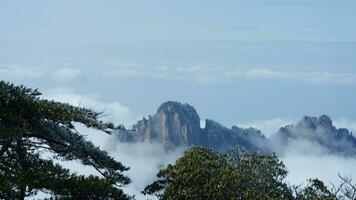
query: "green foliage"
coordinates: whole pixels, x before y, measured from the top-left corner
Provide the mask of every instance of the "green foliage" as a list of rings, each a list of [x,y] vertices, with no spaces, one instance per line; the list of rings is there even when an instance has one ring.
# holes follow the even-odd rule
[[[40,191],[48,192],[56,195],[56,199],[130,199],[117,187],[129,184],[130,180],[121,173],[129,169],[116,161],[105,152],[88,141],[75,129],[74,123],[80,123],[88,127],[110,133],[114,128],[113,123],[105,123],[99,120],[101,114],[90,109],[72,106],[68,104],[45,100],[40,98],[41,93],[23,86],[17,86],[1,81],[0,86],[0,156],[0,199],[23,199],[27,196],[33,195]],[[85,165],[94,167],[103,177],[90,176],[86,177],[74,174],[49,160],[41,159],[40,155],[44,152],[51,152],[57,158],[68,161],[75,160]]]
[[[338,199],[335,194],[334,194],[330,191],[328,189],[324,184],[323,182],[317,179],[308,179],[309,183],[306,187],[299,191],[298,192],[298,187],[294,188],[297,190],[296,195],[296,199],[299,200],[336,200]]]
[[[265,156],[266,155],[255,154],[249,155],[243,152],[236,150],[231,151],[226,154],[221,154],[205,148],[195,147],[185,152],[184,156],[177,160],[174,165],[169,165],[157,174],[158,180],[147,186],[143,192],[145,194],[155,195],[162,200],[179,200],[183,199],[206,200],[312,200],[352,200],[356,199],[356,185],[353,184],[351,178],[339,176],[342,182],[338,187],[327,188],[323,182],[317,179],[308,179],[308,185],[304,187],[298,186],[288,186],[284,181],[287,175],[287,171],[284,165],[274,154]]]
[[[242,154],[237,160],[204,148],[195,147],[186,152],[184,156],[178,160],[174,165],[170,165],[165,169],[161,170],[157,175],[159,179],[144,189],[143,194],[156,194],[160,200],[173,200],[188,199],[203,200],[208,199],[215,200],[223,199],[227,200],[250,199],[293,199],[291,190],[283,181],[287,173],[283,164],[273,154],[272,156],[250,155]]]

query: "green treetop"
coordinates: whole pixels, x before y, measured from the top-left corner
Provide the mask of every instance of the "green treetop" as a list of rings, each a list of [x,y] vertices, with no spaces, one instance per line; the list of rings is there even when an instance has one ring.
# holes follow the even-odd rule
[[[283,181],[287,173],[285,167],[274,155],[268,156],[263,156],[256,154],[252,155],[242,154],[236,159],[217,153],[205,148],[196,147],[187,151],[183,157],[178,160],[174,165],[168,165],[168,167],[160,171],[157,175],[159,179],[144,189],[143,194],[156,194],[160,200],[179,200],[183,199],[206,200],[206,199],[213,200],[244,200],[248,199],[261,200],[272,199],[279,200],[292,199],[292,191]]]

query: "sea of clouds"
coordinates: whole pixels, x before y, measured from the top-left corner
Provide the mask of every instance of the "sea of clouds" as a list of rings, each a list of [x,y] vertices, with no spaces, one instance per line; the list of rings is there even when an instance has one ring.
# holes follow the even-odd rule
[[[142,195],[141,191],[156,179],[156,175],[160,169],[162,169],[170,163],[174,163],[177,159],[183,155],[185,149],[178,149],[168,152],[164,151],[161,145],[148,143],[138,143],[130,144],[118,142],[115,136],[87,128],[77,123],[76,127],[80,133],[84,134],[88,139],[108,152],[107,153],[131,169],[124,173],[133,180],[131,184],[122,188],[124,192],[130,195],[135,195],[136,199],[155,199],[155,197]],[[295,185],[306,184],[308,178],[318,178],[324,181],[328,185],[339,183],[338,173],[345,176],[355,178],[356,166],[356,157],[345,157],[329,154],[321,145],[305,140],[301,140],[297,139],[290,142],[288,146],[280,146],[276,145],[276,151],[283,147],[283,153],[279,157],[284,163],[289,171],[286,181]],[[46,98],[52,99],[77,105],[92,107],[98,110],[109,110],[110,114],[104,117],[105,120],[123,122],[127,127],[139,118],[132,114],[129,109],[117,102],[104,102],[98,96],[92,95],[75,95],[73,91],[69,91],[62,88],[57,88],[46,94]],[[278,118],[274,119],[252,121],[239,124],[242,127],[254,127],[260,129],[268,138],[272,138],[281,126],[294,123],[296,119],[287,119]],[[61,164],[79,174],[92,174],[99,175],[95,170],[89,167],[84,167],[77,162],[61,162]],[[356,122],[345,119],[335,120],[336,126],[349,129],[354,132],[356,131]]]
[[[124,192],[130,195],[135,195],[136,199],[140,200],[147,199],[157,199],[152,196],[145,196],[141,193],[147,185],[154,181],[159,170],[164,168],[170,163],[174,163],[178,158],[182,156],[185,150],[183,148],[168,152],[164,150],[160,144],[148,143],[120,143],[115,139],[115,135],[111,135],[84,127],[84,126],[77,124],[76,128],[87,137],[87,139],[106,150],[114,158],[130,168],[125,174],[133,180],[131,184],[122,188]],[[295,140],[290,142],[288,146],[284,147],[283,154],[280,155],[280,159],[286,166],[288,170],[288,175],[286,179],[290,184],[299,185],[306,184],[308,179],[313,178],[317,178],[322,180],[331,187],[331,183],[337,185],[340,181],[337,174],[350,177],[355,178],[356,166],[356,157],[346,157],[329,154],[323,147],[315,143],[305,140]],[[86,166],[74,161],[70,162],[63,162],[59,162],[64,166],[79,174],[91,174],[100,175],[93,168]],[[42,197],[40,195],[35,198]]]
[[[323,147],[315,143],[303,140],[294,140],[286,147],[284,147],[284,153],[279,157],[286,166],[288,170],[288,175],[286,179],[290,184],[299,185],[307,183],[307,179],[316,178],[323,180],[330,187],[332,182],[337,185],[340,181],[338,174],[354,178],[356,170],[356,157],[346,157],[329,154]],[[163,150],[161,145],[157,144],[143,143],[136,143],[132,144],[122,143],[115,141],[113,136],[105,136],[106,140],[103,145],[104,149],[111,155],[125,165],[131,168],[126,174],[132,179],[132,183],[128,186],[123,188],[126,193],[136,196],[137,199],[147,199],[147,196],[143,196],[141,192],[146,186],[154,181],[159,170],[164,168],[167,164],[172,163],[184,154],[184,149],[178,149],[174,151],[167,152]],[[149,197],[149,199],[154,199],[154,197]]]

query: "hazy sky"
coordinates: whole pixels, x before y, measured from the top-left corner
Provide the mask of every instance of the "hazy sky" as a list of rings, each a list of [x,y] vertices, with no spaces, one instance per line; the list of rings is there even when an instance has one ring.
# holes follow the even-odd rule
[[[227,126],[242,122],[253,122],[267,120],[294,120],[306,115],[314,115],[327,114],[340,121],[353,122],[356,118],[356,25],[356,1],[350,0],[329,1],[325,0],[234,0],[212,1],[193,0],[165,1],[124,1],[114,0],[98,1],[82,0],[72,1],[66,0],[56,1],[34,0],[28,1],[0,0],[0,78],[40,89],[46,96],[106,110],[117,123],[131,124],[141,116],[153,113],[162,102],[169,100],[188,102],[197,109],[202,118],[212,118]]]

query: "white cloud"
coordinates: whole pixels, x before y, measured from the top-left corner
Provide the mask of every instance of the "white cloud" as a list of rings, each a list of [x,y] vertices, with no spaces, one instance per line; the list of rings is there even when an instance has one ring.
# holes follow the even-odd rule
[[[252,79],[257,80],[261,79],[272,80],[284,80],[299,81],[311,83],[331,83],[345,85],[352,85],[356,84],[356,73],[334,73],[326,71],[292,71],[269,68],[251,68],[212,66],[197,65],[195,66],[181,66],[177,67],[173,66],[152,66],[148,67],[136,65],[122,65],[118,64],[113,66],[110,68],[105,70],[101,73],[103,76],[124,77],[146,77],[151,78],[172,79],[205,83],[222,83],[242,79]]]
[[[264,78],[279,79],[283,79],[288,78],[288,73],[276,71],[274,71],[270,69],[266,69],[262,68],[263,69],[252,69],[245,71],[244,70],[241,74],[248,78]]]
[[[285,145],[286,150],[280,158],[284,163],[288,170],[287,181],[294,185],[305,184],[308,179],[313,178],[317,178],[323,181],[326,185],[331,186],[330,182],[336,185],[339,183],[338,173],[343,176],[355,178],[356,165],[356,161],[355,157],[346,157],[334,155],[327,154],[325,149],[317,143],[313,143],[309,141],[305,140],[291,140],[287,147]]]
[[[277,152],[281,147],[285,150],[279,155],[281,160],[283,161],[288,170],[287,181],[294,185],[305,184],[307,183],[307,179],[312,178],[317,178],[323,181],[330,186],[330,182],[331,182],[337,185],[339,182],[338,173],[344,176],[350,176],[355,179],[356,163],[356,159],[353,157],[346,157],[335,155],[331,155],[324,147],[317,143],[302,139],[290,140],[287,146],[286,145],[280,146],[282,144],[275,142],[272,144]],[[279,130],[280,127],[290,124],[295,124],[298,120],[293,120],[278,118],[273,119],[259,120],[237,124],[238,126],[247,127],[251,126],[260,129],[265,133],[267,137],[270,137]],[[334,125],[339,128],[346,128],[352,131],[356,131],[356,121],[343,118],[345,119],[340,119],[334,120]]]
[[[154,199],[158,199],[153,196],[144,196],[141,192],[149,184],[156,180],[156,174],[170,163],[174,163],[179,157],[183,155],[184,149],[182,148],[174,150],[168,152],[163,149],[161,144],[149,143],[121,143],[117,141],[114,134],[110,135],[94,129],[89,129],[81,125],[76,125],[77,130],[82,134],[86,136],[86,138],[105,151],[116,160],[120,162],[125,166],[131,168],[127,171],[123,173],[130,178],[132,182],[129,185],[121,187],[126,194],[135,195],[135,199],[139,200]],[[83,165],[76,161],[60,161],[56,160],[56,162],[69,169],[73,172],[75,172],[81,175],[89,175],[91,174],[101,176],[93,167]],[[50,159],[51,154],[45,155]],[[44,197],[40,195],[35,197],[37,198]]]
[[[307,141],[297,140],[291,142],[286,148],[285,153],[280,158],[286,166],[288,171],[287,181],[292,184],[298,185],[306,182],[310,178],[317,178],[323,180],[328,186],[331,182],[338,184],[339,182],[338,173],[355,178],[356,164],[356,159],[351,157],[347,158],[341,156],[331,155],[327,154],[325,149],[320,145]],[[164,166],[175,161],[183,153],[182,149],[176,152],[164,153],[159,145],[143,143],[135,144],[123,144],[117,143],[113,140],[107,140],[114,143],[114,146],[110,145],[105,145],[109,152],[118,160],[131,167],[127,174],[132,178],[133,182],[130,186],[124,189],[127,193],[137,195],[138,199],[148,199],[140,193],[146,185],[155,180],[155,174]],[[269,136],[278,131],[280,127],[289,124],[295,123],[296,120],[285,119],[281,118],[273,118],[275,119],[259,120],[238,124],[239,126],[248,127],[252,126],[260,129]],[[336,126],[345,127],[350,129],[356,124],[351,120],[342,119],[335,122]],[[200,126],[204,126],[203,121]]]
[[[352,73],[341,73],[321,72],[312,72],[308,73],[304,72],[300,72],[298,76],[302,79],[304,78],[306,80],[311,82],[320,83],[335,83],[345,85],[352,85],[356,84],[356,74]]]
[[[45,98],[71,104],[75,106],[82,106],[87,108],[91,108],[98,112],[104,112],[104,119],[115,123],[116,125],[121,124],[126,125],[124,126],[129,127],[136,122],[137,117],[134,117],[133,113],[126,107],[118,102],[109,102],[99,96],[95,94],[78,94],[74,93],[71,89],[67,88],[56,88],[52,89],[44,95]]]
[[[5,66],[0,66],[0,77],[1,79],[10,80],[17,79],[15,80],[22,79],[36,79],[45,77],[46,73],[46,69],[42,67],[26,67],[19,65],[7,65]]]
[[[143,200],[148,198],[153,199],[157,199],[154,197],[142,196],[141,192],[146,186],[156,180],[156,175],[159,170],[164,168],[168,163],[172,163],[183,154],[184,149],[179,149],[176,151],[165,152],[159,144],[141,143],[128,144],[119,142],[115,139],[115,135],[110,135],[80,126],[78,128],[79,132],[85,134],[90,141],[101,147],[117,160],[131,168],[125,174],[131,178],[132,182],[131,184],[122,188],[124,192],[130,195],[136,195],[136,199]],[[338,173],[355,178],[356,162],[356,158],[346,158],[339,156],[325,154],[325,149],[317,144],[306,141],[297,140],[292,142],[286,147],[286,151],[280,158],[286,166],[288,171],[287,181],[292,184],[298,185],[304,183],[310,178],[318,178],[322,180],[328,185],[330,181],[336,184],[339,182]],[[246,127],[251,126],[259,127],[266,132],[273,132],[281,126],[292,123],[291,121],[280,118],[265,120],[257,120],[250,123],[244,123]],[[94,174],[99,175],[91,167],[85,167],[74,162],[60,163],[80,174]],[[350,128],[353,124],[352,120],[343,119],[336,123],[338,125],[342,123],[350,125],[344,127]],[[64,93],[71,93],[69,90],[61,89]],[[78,103],[78,100],[72,101]]]
[[[339,118],[341,119],[334,120],[334,122],[333,122],[336,127],[342,128],[346,128],[350,130],[354,135],[355,137],[356,131],[356,121],[354,120],[352,120],[344,118]]]
[[[285,154],[281,155],[280,160],[282,160],[287,168],[288,172],[287,180],[290,184],[299,185],[305,183],[310,178],[317,178],[324,181],[329,187],[331,182],[337,185],[339,182],[338,173],[355,178],[356,164],[356,159],[351,157],[347,158],[339,156],[325,154],[325,150],[317,144],[306,141],[293,141],[287,148]],[[135,195],[138,200],[150,198],[151,199],[156,199],[156,198],[144,196],[140,193],[145,187],[156,179],[156,175],[159,170],[163,168],[169,163],[175,163],[173,162],[183,154],[183,148],[173,152],[164,152],[160,145],[155,144],[143,143],[128,144],[116,142],[108,137],[109,144],[104,147],[114,157],[125,165],[130,167],[130,170],[126,173],[133,181],[129,186],[123,188],[125,192],[131,195]]]
[[[114,61],[110,61],[105,68],[95,70],[90,73],[83,73],[82,67],[72,67],[73,63],[68,64],[64,63],[61,67],[56,67],[52,65],[44,65],[39,67],[20,65],[12,65],[0,66],[0,78],[7,80],[21,80],[44,79],[48,81],[66,82],[74,80],[78,78],[84,74],[89,77],[94,77],[103,79],[108,77],[136,78],[173,79],[179,81],[189,81],[201,83],[224,83],[242,79],[253,80],[284,80],[310,83],[315,84],[331,83],[343,85],[356,85],[356,73],[349,73],[322,71],[312,71],[284,70],[280,68],[242,67],[217,66],[205,65],[181,66],[169,66],[163,65],[153,66],[149,66],[134,64],[127,64],[117,63]]]
[[[75,68],[59,68],[54,71],[52,75],[53,78],[58,80],[61,81],[67,81],[72,80],[77,78],[81,75],[81,71],[79,69]]]
[[[282,127],[287,125],[294,124],[298,121],[298,119],[294,119],[276,118],[271,118],[273,119],[254,120],[242,122],[238,123],[237,125],[244,128],[254,127],[260,130],[268,137],[272,136],[274,134]],[[346,128],[348,129],[355,134],[356,132],[356,121],[354,120],[344,118],[334,119],[333,122],[334,126],[338,128]]]
[[[332,83],[346,85],[352,85],[356,84],[356,74],[352,73],[335,73],[320,71],[290,71],[274,70],[266,68],[257,68],[255,69],[251,69],[244,71],[240,71],[239,75],[247,78],[262,79],[284,80],[301,81],[312,83]]]
[[[142,143],[130,144],[115,142],[113,139],[109,145],[106,146],[107,151],[117,160],[121,162],[125,165],[130,167],[131,169],[124,174],[131,178],[132,182],[129,186],[123,188],[124,192],[131,195],[135,195],[136,199],[140,200],[151,199],[157,199],[152,196],[145,196],[141,193],[147,185],[151,183],[156,180],[156,174],[168,164],[173,162],[183,154],[184,149],[177,149],[173,151],[165,152],[161,145],[152,143]]]
[[[15,65],[14,65],[0,65],[0,79],[12,81],[17,80],[27,80],[42,79],[48,81],[57,81],[64,82],[68,81],[73,80],[81,75],[81,70],[77,68],[67,67],[52,67],[44,65],[42,66]]]
[[[350,176],[354,178],[356,177],[355,170],[356,172],[356,159],[352,158],[346,158],[338,156],[322,155],[295,154],[294,154],[287,154],[283,157],[281,159],[287,167],[288,171],[287,181],[293,184],[298,185],[306,182],[307,179],[313,178],[317,178],[325,182],[325,184],[330,186],[330,182],[336,185],[339,183],[338,173],[343,176]]]
[[[273,119],[259,120],[255,120],[248,122],[244,122],[237,124],[238,126],[246,128],[253,127],[258,129],[262,131],[266,136],[267,137],[269,137],[276,133],[280,128],[286,125],[294,123],[293,122],[293,121],[285,119],[279,118],[275,118]]]

